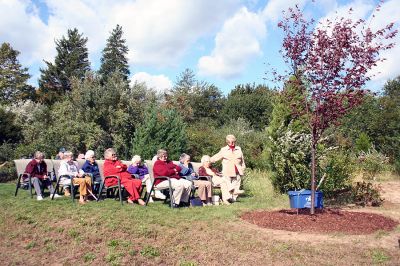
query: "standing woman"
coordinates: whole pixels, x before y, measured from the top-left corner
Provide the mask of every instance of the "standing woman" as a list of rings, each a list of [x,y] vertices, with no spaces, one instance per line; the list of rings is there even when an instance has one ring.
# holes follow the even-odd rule
[[[234,135],[227,135],[226,140],[227,146],[221,148],[218,153],[211,157],[211,163],[222,160],[222,174],[228,186],[228,190],[230,198],[230,200],[225,200],[229,202],[224,202],[225,204],[236,201],[238,195],[244,193],[244,190],[240,190],[241,180],[241,176],[244,176],[245,164],[243,154],[241,148],[238,146],[236,146],[236,139]]]
[[[104,153],[105,162],[104,163],[104,176],[116,175],[120,177],[121,183],[129,194],[128,203],[132,204],[135,202],[144,207],[145,203],[140,197],[140,193],[142,189],[142,184],[141,180],[133,178],[129,172],[127,172],[127,165],[123,164],[122,162],[118,160],[115,150],[109,147]],[[109,178],[105,180],[107,186],[112,186],[117,184],[118,182],[116,178]]]

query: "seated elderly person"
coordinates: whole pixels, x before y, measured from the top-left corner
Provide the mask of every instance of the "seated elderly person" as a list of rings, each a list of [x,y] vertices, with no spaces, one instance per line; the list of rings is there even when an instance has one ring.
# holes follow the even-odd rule
[[[174,207],[179,207],[179,205],[183,206],[188,204],[189,198],[191,192],[192,182],[182,178],[178,173],[182,170],[179,166],[174,164],[172,161],[168,160],[168,154],[166,150],[160,149],[157,153],[157,160],[154,164],[153,168],[153,172],[155,180],[154,183],[155,187],[159,190],[168,189],[169,187],[169,181],[165,180],[157,179],[159,177],[166,176],[170,178],[172,188],[174,189],[172,199],[174,203]]]
[[[184,153],[180,155],[179,165],[181,168],[181,170],[179,174],[186,179],[192,181],[195,186],[198,187],[198,193],[203,205],[208,205],[208,206],[212,205],[212,185],[210,181],[204,180],[199,180],[199,178],[195,172],[192,165],[190,161],[190,157],[188,154]]]
[[[115,150],[110,148],[105,151],[104,156],[105,160],[104,165],[104,176],[110,176],[112,175],[119,176],[121,183],[129,194],[127,202],[131,204],[135,203],[135,202],[142,206],[146,203],[140,198],[140,194],[142,189],[142,184],[141,180],[133,178],[129,172],[127,172],[127,165],[123,164],[122,162],[118,160]],[[109,178],[105,180],[106,186],[115,186],[119,181],[115,178]]]
[[[93,188],[96,194],[102,181],[98,165],[95,159],[95,154],[93,150],[88,150],[84,156],[86,160],[81,169],[84,173],[89,174],[91,174],[93,178],[92,180],[94,184],[93,183]]]
[[[31,181],[33,185],[37,195],[37,200],[43,200],[43,194],[42,192],[45,187],[49,189],[50,193],[52,194],[54,193],[54,189],[51,181],[47,174],[48,174],[47,169],[47,165],[44,160],[44,155],[41,151],[36,151],[34,155],[34,159],[31,160],[26,167],[25,172],[26,173],[30,174],[31,177]],[[57,194],[55,194],[54,197],[61,197]]]
[[[222,199],[224,204],[228,205],[230,204],[229,200],[231,199],[231,194],[229,191],[229,185],[227,179],[223,177],[221,173],[215,168],[212,168],[211,165],[210,156],[208,155],[204,155],[201,159],[202,166],[200,167],[199,168],[198,173],[199,171],[199,176],[211,176],[212,178],[212,182],[213,186],[220,186],[222,195]]]
[[[140,180],[142,180],[142,184],[144,183],[146,186],[147,193],[150,193],[152,183],[152,179],[150,177],[149,172],[147,166],[143,164],[140,156],[138,155],[134,155],[131,161],[131,165],[129,166],[127,171],[131,174],[136,175],[137,175]],[[155,196],[155,197],[160,199],[164,199],[167,197],[159,191],[158,190],[154,192]],[[149,202],[153,202],[153,200],[151,196],[150,197]]]
[[[64,154],[64,158],[62,159],[58,173],[59,176],[67,175],[73,177],[73,185],[79,185],[79,190],[80,196],[79,203],[84,205],[87,200],[88,193],[91,193],[91,179],[89,176],[85,176],[83,171],[78,169],[78,163],[73,160],[73,153],[67,150]],[[65,190],[65,195],[68,196],[70,192],[66,189],[71,183],[71,179],[67,177],[61,177],[60,184],[64,186],[66,191]]]

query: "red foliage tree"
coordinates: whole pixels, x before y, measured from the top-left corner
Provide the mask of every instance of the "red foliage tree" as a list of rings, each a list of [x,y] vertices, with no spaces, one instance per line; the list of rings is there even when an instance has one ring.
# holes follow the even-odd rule
[[[293,114],[298,115],[302,112],[306,112],[309,118],[309,126],[312,137],[311,206],[311,214],[314,214],[315,183],[316,167],[316,146],[323,132],[347,112],[361,102],[365,93],[364,84],[371,79],[370,70],[380,61],[384,60],[378,55],[382,51],[392,48],[395,44],[389,40],[396,36],[397,32],[392,23],[381,29],[374,31],[368,26],[366,21],[361,19],[356,21],[343,17],[317,24],[312,20],[306,20],[297,6],[294,8],[289,8],[278,25],[283,30],[284,34],[281,52],[286,63],[290,66],[291,70],[287,75],[274,75],[278,78],[288,80],[288,75],[297,77],[288,82],[297,82],[296,86],[300,89],[306,91],[306,97],[301,105],[293,106]],[[380,10],[378,5],[376,11]]]

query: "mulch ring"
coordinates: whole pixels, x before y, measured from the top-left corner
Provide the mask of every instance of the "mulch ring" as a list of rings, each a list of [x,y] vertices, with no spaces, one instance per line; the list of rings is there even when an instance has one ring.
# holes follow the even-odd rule
[[[357,235],[370,234],[379,230],[390,231],[394,229],[398,224],[396,221],[378,214],[358,212],[343,211],[336,209],[315,209],[315,215],[310,215],[310,209],[299,209],[298,215],[296,209],[273,211],[259,211],[247,212],[241,215],[241,218],[249,222],[265,228],[298,232],[319,233],[336,233],[338,232]]]

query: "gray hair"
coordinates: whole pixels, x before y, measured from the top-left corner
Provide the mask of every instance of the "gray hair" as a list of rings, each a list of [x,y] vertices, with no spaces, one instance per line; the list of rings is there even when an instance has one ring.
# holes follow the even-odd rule
[[[115,150],[113,148],[109,148],[105,150],[104,154],[104,158],[107,159],[111,157],[114,152],[115,154]]]
[[[140,162],[141,161],[141,157],[138,155],[134,155],[132,158],[131,162],[133,163]]]
[[[157,157],[159,160],[161,156],[166,155],[169,153],[167,151],[163,149],[159,149],[157,152]]]
[[[36,159],[40,159],[44,158],[44,153],[40,151],[36,151],[34,154],[34,158]]]
[[[182,164],[183,163],[185,159],[190,158],[190,156],[188,154],[184,153],[183,152],[180,156],[179,160]]]
[[[95,155],[94,151],[92,150],[88,150],[85,154],[85,159],[88,160],[93,156]]]
[[[210,160],[211,157],[208,155],[203,155],[201,159],[201,162],[202,164],[207,161],[211,161]]]
[[[73,157],[73,153],[70,151],[65,151],[64,153],[64,157],[71,157],[72,158]]]

